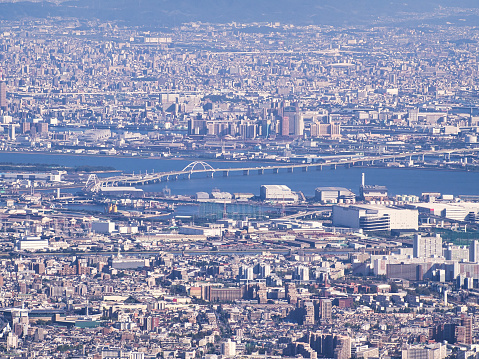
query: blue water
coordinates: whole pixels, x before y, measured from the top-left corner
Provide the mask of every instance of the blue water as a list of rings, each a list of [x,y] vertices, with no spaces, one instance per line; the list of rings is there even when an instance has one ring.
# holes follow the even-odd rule
[[[216,173],[214,178],[199,178],[166,182],[141,187],[147,192],[160,191],[166,186],[171,189],[173,195],[190,195],[200,191],[210,192],[215,188],[231,193],[246,192],[258,195],[261,184],[285,184],[295,191],[301,191],[307,196],[312,196],[316,187],[323,186],[334,186],[345,187],[358,194],[362,171],[366,176],[366,184],[373,184],[384,185],[388,187],[390,194],[412,194],[419,195],[423,192],[437,192],[456,195],[479,195],[479,172],[473,172],[395,168],[340,168],[333,170],[326,167],[321,171],[311,169],[307,172],[296,170],[292,174],[282,170],[279,174],[266,173],[260,176],[253,172],[249,177],[241,174],[232,174],[228,177],[223,177],[221,173]],[[16,153],[0,153],[0,162],[25,163],[41,163],[71,166],[89,165],[94,166],[111,166],[118,170],[126,173],[152,171],[159,172],[183,169],[192,160],[172,159],[161,159],[137,157],[121,157],[73,155],[38,154]],[[216,168],[240,167],[247,166],[261,166],[259,162],[228,162],[206,161]]]

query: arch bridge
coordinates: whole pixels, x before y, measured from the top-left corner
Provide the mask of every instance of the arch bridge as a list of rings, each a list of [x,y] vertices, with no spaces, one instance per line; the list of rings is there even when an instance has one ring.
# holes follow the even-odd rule
[[[254,173],[261,175],[267,172],[277,174],[282,171],[291,172],[298,170],[306,172],[310,169],[322,170],[324,168],[335,169],[340,166],[351,167],[357,165],[364,166],[373,165],[378,162],[395,161],[398,159],[407,159],[411,160],[414,158],[424,161],[424,156],[430,155],[439,156],[444,156],[444,160],[450,160],[451,154],[458,153],[468,153],[479,152],[479,147],[472,148],[450,149],[411,152],[374,156],[353,157],[332,161],[326,161],[311,163],[249,167],[215,168],[203,161],[196,161],[189,164],[181,170],[165,172],[153,173],[128,174],[117,176],[103,178],[99,178],[93,174],[89,176],[83,190],[89,192],[99,192],[103,187],[122,186],[130,186],[143,185],[161,182],[184,179],[191,179],[192,174],[206,174],[207,177],[213,178],[215,173],[221,173],[224,177],[228,177],[232,173],[237,173],[245,175],[249,175]]]

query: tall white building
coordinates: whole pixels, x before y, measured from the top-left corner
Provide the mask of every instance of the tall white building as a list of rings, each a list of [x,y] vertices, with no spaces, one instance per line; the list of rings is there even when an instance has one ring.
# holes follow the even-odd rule
[[[309,268],[305,266],[298,266],[296,269],[296,278],[302,281],[309,281]]]
[[[271,267],[269,264],[265,263],[261,263],[259,267],[259,270],[261,278],[267,278],[271,273]]]
[[[226,356],[227,357],[232,357],[236,355],[236,342],[232,341],[230,340],[232,339],[228,339],[228,341],[222,343],[222,355]]]
[[[250,281],[254,279],[254,271],[253,267],[247,266],[242,266],[241,270],[242,278],[243,279],[248,280]]]
[[[413,242],[413,258],[420,258],[443,257],[442,238],[438,233],[436,236],[427,236],[415,235]]]
[[[17,348],[18,344],[18,336],[11,332],[10,332],[7,337],[6,346],[7,344],[7,350],[9,349],[13,349]]]

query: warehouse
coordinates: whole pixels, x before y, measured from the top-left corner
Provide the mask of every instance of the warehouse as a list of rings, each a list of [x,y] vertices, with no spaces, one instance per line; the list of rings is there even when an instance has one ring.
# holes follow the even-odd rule
[[[287,202],[293,203],[298,201],[298,196],[296,193],[292,192],[290,188],[285,185],[262,185],[260,189],[260,196],[263,201]]]
[[[358,229],[362,229],[365,231],[377,231],[406,229],[411,230],[418,230],[418,210],[402,209],[391,207],[376,205],[355,205],[349,206],[335,205],[333,208],[333,225],[336,226],[353,228]]]

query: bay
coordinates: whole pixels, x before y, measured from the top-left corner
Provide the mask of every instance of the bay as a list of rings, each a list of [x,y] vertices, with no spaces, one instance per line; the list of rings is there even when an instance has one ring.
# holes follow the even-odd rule
[[[474,172],[404,168],[391,168],[355,167],[349,168],[339,167],[335,170],[331,170],[328,166],[324,166],[322,171],[318,171],[311,167],[307,173],[297,169],[291,174],[282,169],[277,175],[266,171],[263,175],[259,175],[252,171],[250,175],[232,174],[228,177],[223,177],[222,172],[217,172],[213,178],[203,177],[152,184],[140,187],[147,192],[161,191],[167,186],[173,195],[192,195],[200,191],[210,192],[215,188],[232,193],[251,193],[259,195],[260,186],[264,184],[285,184],[295,191],[301,191],[307,196],[313,196],[316,187],[335,186],[347,188],[358,194],[361,178],[361,173],[365,173],[367,184],[387,185],[390,194],[410,194],[419,195],[423,192],[437,192],[456,195],[479,195],[479,172]],[[189,159],[172,159],[141,157],[100,156],[39,153],[9,153],[1,152],[0,157],[0,162],[57,164],[67,166],[110,166],[124,173],[164,172],[182,169],[193,161]],[[234,161],[230,162],[205,160],[214,168],[228,168],[249,166],[253,167],[272,164],[250,161],[246,162]]]

